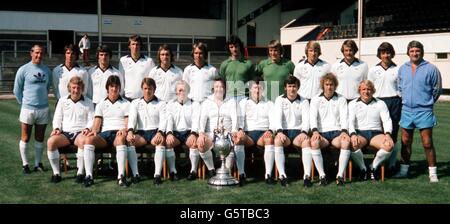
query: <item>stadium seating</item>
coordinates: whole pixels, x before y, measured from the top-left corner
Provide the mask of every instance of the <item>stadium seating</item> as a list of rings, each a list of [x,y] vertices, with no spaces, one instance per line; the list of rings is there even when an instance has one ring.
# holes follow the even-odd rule
[[[371,37],[395,35],[405,35],[426,33],[447,32],[450,30],[450,2],[442,0],[438,1],[414,0],[409,1],[395,0],[377,0],[379,1],[370,0],[365,4],[364,9],[363,37]],[[339,7],[331,9],[325,7],[315,8],[300,17],[293,23],[288,26],[291,27],[320,24],[320,33],[330,29],[331,31],[327,32],[323,35],[317,36],[318,40],[342,39],[357,38],[357,18],[355,13],[353,16],[353,23],[342,22],[341,15],[349,5],[342,4],[347,7]],[[301,40],[305,41],[312,40],[309,36]]]

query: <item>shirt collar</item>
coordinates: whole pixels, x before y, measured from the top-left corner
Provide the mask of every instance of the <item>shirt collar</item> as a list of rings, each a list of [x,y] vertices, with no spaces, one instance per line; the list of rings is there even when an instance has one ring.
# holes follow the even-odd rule
[[[133,60],[135,59],[131,57],[131,53],[130,55],[127,55],[127,57],[132,59],[135,63],[141,59],[145,59],[145,55],[144,54],[140,54],[137,60]]]
[[[101,69],[97,64],[95,67],[96,69],[100,69],[103,73],[107,71],[108,69],[112,69],[112,65],[111,64],[109,65],[108,66],[105,70]]]
[[[166,72],[172,68],[174,68],[176,67],[172,64],[170,65],[168,70],[164,70],[160,65],[157,65],[157,69],[160,69],[164,71],[165,72]]]
[[[206,67],[210,65],[206,62],[202,65],[204,66],[199,67],[194,63],[191,64],[191,66],[194,66],[198,68],[199,70],[203,68],[204,67]]]
[[[304,61],[304,64],[309,64],[314,67],[314,66],[320,62],[323,62],[321,61],[323,60],[319,59],[313,64],[311,64],[306,58]]]
[[[106,96],[105,100],[108,100],[113,104],[119,101],[122,101],[124,99],[119,95],[118,99],[117,100],[113,102],[107,97]]]
[[[265,102],[266,100],[264,96],[262,96],[260,100],[257,102],[254,101],[251,97],[247,97],[247,101],[248,100],[256,104],[258,104],[262,102]]]
[[[187,103],[193,101],[191,99],[187,98],[187,100],[183,102],[179,102],[178,99],[175,99],[176,102],[182,106]]]
[[[324,94],[324,92],[323,92],[318,96],[322,96],[329,101],[330,100],[335,97],[338,97],[338,95],[335,91],[332,96],[332,97],[328,99]]]
[[[72,68],[72,69],[70,69],[64,64],[66,63],[63,63],[63,65],[62,63],[60,67],[64,67],[68,70],[71,71],[71,70],[76,67],[78,68],[81,67],[77,64],[79,63],[75,63]]]
[[[292,103],[296,101],[297,100],[301,100],[300,95],[297,94],[296,98],[292,101],[287,97],[287,94],[283,94],[282,97],[287,99]]]
[[[422,58],[418,66],[422,66],[424,64],[429,63],[427,61]],[[405,64],[409,66],[412,66],[412,62],[411,61],[407,61]]]
[[[83,95],[81,95],[80,99],[77,101],[73,101],[71,98],[70,93],[67,97],[67,99],[71,99],[74,103],[76,103],[81,100],[82,101],[86,100],[85,99]]]
[[[375,97],[371,97],[373,98],[368,102],[366,103],[363,101],[362,100],[360,96],[357,100],[358,103],[360,101],[366,104],[367,105],[371,104],[373,102],[377,102],[376,98]]]
[[[153,101],[154,101],[158,102],[159,100],[156,96],[155,94],[154,96],[151,100],[147,102],[144,98],[145,97],[141,97],[142,100],[148,104]]]
[[[245,62],[246,60],[247,59],[243,56],[242,56],[239,58],[235,60],[231,58],[231,55],[229,58],[230,61],[234,61]]]
[[[343,59],[341,59],[340,63],[344,63],[343,62],[349,66],[353,65],[355,63],[360,63],[359,59],[357,58],[355,58],[351,64],[349,64],[345,61],[344,57]]]
[[[282,65],[284,61],[282,57],[281,56],[278,62],[273,62],[271,58],[269,56],[268,60],[268,64],[273,64]]]
[[[376,63],[376,66],[379,66],[385,70],[388,70],[389,68],[397,66],[394,62],[391,63],[388,68],[384,68],[381,64],[381,63],[380,61],[377,65]]]

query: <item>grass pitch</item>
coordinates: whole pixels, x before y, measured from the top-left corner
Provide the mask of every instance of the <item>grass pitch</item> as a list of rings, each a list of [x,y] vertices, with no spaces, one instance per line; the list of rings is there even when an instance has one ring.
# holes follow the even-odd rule
[[[154,186],[151,177],[144,176],[141,183],[125,188],[119,187],[116,183],[114,176],[96,176],[94,187],[86,188],[74,182],[75,169],[71,169],[67,174],[62,173],[63,181],[57,184],[50,183],[51,172],[46,153],[43,154],[43,162],[48,171],[41,173],[34,173],[26,176],[22,174],[21,161],[18,148],[20,132],[18,119],[20,107],[15,100],[1,100],[0,105],[0,192],[0,203],[147,203],[175,203],[188,204],[209,203],[230,204],[263,203],[283,204],[296,203],[397,203],[450,203],[450,154],[448,148],[450,144],[450,103],[438,103],[435,107],[438,123],[434,130],[434,141],[437,152],[439,183],[431,185],[428,181],[428,170],[418,132],[415,133],[413,148],[411,175],[409,179],[388,179],[384,182],[357,182],[348,183],[343,187],[338,187],[332,182],[324,188],[315,184],[311,189],[303,189],[303,182],[299,178],[299,171],[293,170],[301,162],[299,158],[292,158],[288,160],[290,164],[288,173],[290,180],[290,186],[284,189],[279,185],[267,186],[262,179],[249,178],[249,183],[243,187],[231,187],[218,190],[209,186],[206,181],[200,180],[190,182],[186,180],[184,175],[180,181],[174,182],[166,180],[159,186]],[[34,165],[34,149],[30,146],[29,155],[29,163]],[[55,101],[52,99],[50,107],[53,111]],[[186,174],[188,170],[178,170],[181,174]],[[47,129],[47,137],[51,130],[51,124]],[[70,165],[75,166],[76,162],[72,160]],[[33,146],[34,139],[29,144]]]

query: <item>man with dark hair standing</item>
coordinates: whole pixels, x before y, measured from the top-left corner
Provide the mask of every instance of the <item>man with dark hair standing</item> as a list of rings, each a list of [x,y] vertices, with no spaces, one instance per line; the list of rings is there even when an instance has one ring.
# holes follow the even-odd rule
[[[93,67],[89,69],[90,82],[92,86],[92,100],[94,105],[98,104],[105,99],[108,95],[107,90],[105,86],[109,76],[115,75],[119,77],[122,86],[124,82],[124,78],[122,73],[117,69],[110,64],[110,61],[112,57],[112,50],[106,45],[102,45],[97,48],[96,56],[98,61],[98,65]],[[120,90],[120,95],[123,95],[123,87]]]
[[[31,61],[19,68],[16,74],[13,92],[18,102],[21,106],[19,120],[21,123],[21,139],[19,143],[20,154],[22,159],[23,169],[24,174],[30,174],[31,172],[28,165],[28,161],[26,153],[27,146],[30,138],[33,125],[35,125],[35,166],[34,171],[43,171],[43,166],[41,162],[42,156],[44,136],[49,114],[48,105],[48,91],[50,87],[52,78],[50,69],[41,62],[44,56],[44,47],[38,44],[34,44],[30,51]]]
[[[378,48],[377,53],[377,57],[381,60],[378,64],[370,68],[368,74],[368,80],[372,81],[376,90],[373,95],[375,97],[384,101],[389,110],[389,114],[391,118],[393,127],[392,134],[394,145],[397,141],[401,111],[401,100],[398,89],[398,67],[392,60],[395,55],[395,51],[392,45],[387,42],[382,42]],[[389,159],[389,172],[392,176],[396,165],[398,147],[395,147]]]
[[[235,97],[238,102],[245,97],[246,90],[245,85],[246,83],[254,78],[255,74],[255,70],[254,66],[251,61],[246,59],[243,54],[244,54],[244,46],[242,41],[238,37],[233,35],[226,43],[226,51],[229,53],[230,57],[226,60],[222,62],[219,71],[219,75],[224,78],[227,82],[227,97]]]
[[[280,41],[276,40],[271,40],[268,45],[268,58],[262,61],[257,65],[256,70],[257,74],[262,76],[262,77],[266,82],[266,94],[265,96],[268,100],[275,101],[276,97],[283,94],[284,90],[284,80],[290,75],[294,74],[295,65],[288,59],[283,56],[284,52],[283,46],[282,46]]]
[[[85,87],[82,94],[86,97],[92,98],[92,92],[88,87],[92,87],[89,83],[90,79],[87,70],[83,67],[78,65],[77,61],[79,57],[79,48],[73,44],[69,44],[64,47],[64,52],[65,58],[63,63],[57,66],[53,70],[52,76],[53,82],[53,87],[55,96],[58,100],[62,97],[69,95],[69,92],[67,87],[71,78],[74,76],[80,77],[83,81]]]
[[[125,174],[125,167],[128,154],[128,149],[126,142],[128,118],[130,102],[120,96],[121,85],[120,78],[114,74],[108,77],[104,88],[107,90],[107,97],[103,99],[96,105],[93,124],[90,132],[84,142],[84,156],[85,172],[86,174],[84,182],[84,187],[91,187],[94,183],[93,169],[95,160],[95,149],[102,150],[108,147],[114,146],[116,150],[117,163],[118,169],[118,182],[119,186],[128,186]]]
[[[343,59],[339,60],[333,64],[331,68],[331,72],[336,75],[339,85],[336,90],[337,93],[341,94],[349,101],[355,99],[359,97],[358,88],[359,83],[363,80],[367,80],[368,67],[367,63],[362,61],[355,57],[356,53],[358,52],[358,48],[354,40],[347,40],[343,42],[341,47],[341,51],[343,55]]]
[[[411,59],[399,68],[399,90],[401,94],[403,104],[400,122],[402,141],[401,157],[402,157],[400,170],[396,177],[407,177],[412,149],[412,145],[414,130],[416,128],[420,129],[420,134],[429,168],[429,178],[430,182],[438,182],[436,162],[436,154],[432,138],[432,132],[433,128],[436,124],[436,118],[433,112],[433,106],[438,99],[442,92],[442,79],[439,71],[436,66],[423,59],[424,55],[424,49],[422,44],[417,41],[411,41],[407,47],[407,54]]]
[[[193,63],[185,67],[183,74],[183,80],[186,81],[189,86],[191,91],[189,93],[188,98],[192,99],[193,101],[201,103],[211,94],[212,90],[213,79],[218,76],[218,72],[216,68],[212,65],[207,63],[208,55],[208,50],[206,44],[201,42],[198,42],[193,45],[191,54],[193,59]]]
[[[141,54],[142,40],[139,35],[132,35],[129,39],[128,43],[128,47],[130,50],[130,54],[120,58],[119,67],[119,71],[123,74],[125,83],[123,83],[124,89],[124,95],[130,102],[134,99],[142,97],[142,91],[140,85],[143,79],[149,74],[151,69],[156,66],[151,58]]]

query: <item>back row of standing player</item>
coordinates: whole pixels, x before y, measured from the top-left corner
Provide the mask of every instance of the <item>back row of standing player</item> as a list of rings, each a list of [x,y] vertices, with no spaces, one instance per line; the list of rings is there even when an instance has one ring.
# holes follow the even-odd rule
[[[400,117],[400,106],[401,101],[398,85],[398,67],[392,62],[395,52],[392,46],[388,43],[382,43],[379,48],[377,56],[382,60],[368,72],[368,65],[354,57],[358,49],[354,41],[348,40],[343,43],[341,50],[344,57],[332,66],[319,59],[321,52],[319,43],[313,41],[309,42],[305,48],[306,60],[300,61],[296,66],[290,61],[282,57],[283,49],[279,41],[271,41],[268,48],[269,58],[260,62],[255,70],[251,62],[243,57],[243,43],[236,37],[231,37],[226,46],[230,56],[220,67],[220,75],[226,78],[227,82],[232,84],[232,89],[228,83],[227,96],[235,96],[235,100],[239,101],[245,97],[245,84],[256,76],[261,75],[266,82],[267,98],[272,99],[284,92],[286,86],[284,81],[291,74],[298,78],[301,84],[298,92],[302,98],[310,100],[314,96],[321,92],[319,86],[320,78],[330,72],[336,75],[339,84],[336,92],[341,94],[349,101],[359,97],[358,84],[363,80],[368,79],[373,81],[377,90],[374,96],[383,99],[387,104],[393,123],[392,138],[395,143]],[[162,45],[158,51],[157,60],[158,66],[154,66],[152,59],[140,54],[141,40],[139,36],[132,36],[129,40],[129,46],[131,54],[121,58],[118,70],[111,66],[109,62],[112,53],[107,46],[100,46],[97,53],[98,65],[92,68],[88,72],[76,63],[78,52],[74,46],[70,45],[65,48],[65,63],[55,68],[53,72],[53,82],[56,97],[59,98],[68,94],[67,84],[71,76],[80,76],[87,85],[84,92],[86,96],[91,97],[94,103],[98,104],[106,98],[108,94],[105,88],[107,78],[112,75],[117,75],[123,88],[120,88],[121,94],[130,101],[142,97],[141,84],[142,78],[148,76],[154,79],[156,83],[156,97],[161,100],[169,101],[175,98],[175,81],[182,79],[186,81],[191,88],[188,96],[195,102],[201,103],[211,92],[211,81],[217,74],[216,68],[206,63],[207,51],[205,45],[200,43],[194,45],[192,53],[194,63],[186,67],[184,72],[173,64],[173,54],[167,45]],[[28,164],[25,153],[26,145],[29,140],[32,124],[36,124],[36,152],[35,169],[41,169],[40,158],[42,151],[43,132],[45,128],[46,113],[38,110],[45,110],[45,103],[33,105],[24,101],[24,82],[21,78],[24,68],[20,68],[17,74],[14,92],[22,107],[31,111],[21,111],[22,135],[19,146],[23,162],[24,172],[28,172]],[[33,47],[31,52],[32,60],[27,66],[41,67],[39,56],[43,51]],[[243,147],[235,150],[238,167],[241,177],[245,177],[243,170],[243,163],[239,163],[244,152]],[[420,43],[410,42],[415,46],[408,46],[408,56],[410,48],[420,48],[418,63],[426,62],[423,59],[423,47]],[[44,82],[52,77],[44,76],[48,73],[43,66],[35,77]],[[430,177],[435,174],[435,161],[429,159]],[[29,117],[36,112],[45,115],[34,121],[30,121]],[[440,90],[432,92],[435,100],[439,96]],[[406,167],[409,162],[408,155],[403,161]],[[440,75],[438,75],[432,84],[439,83]],[[40,103],[39,99],[31,100]],[[32,74],[36,68],[31,68]],[[38,95],[36,98],[46,98]]]

